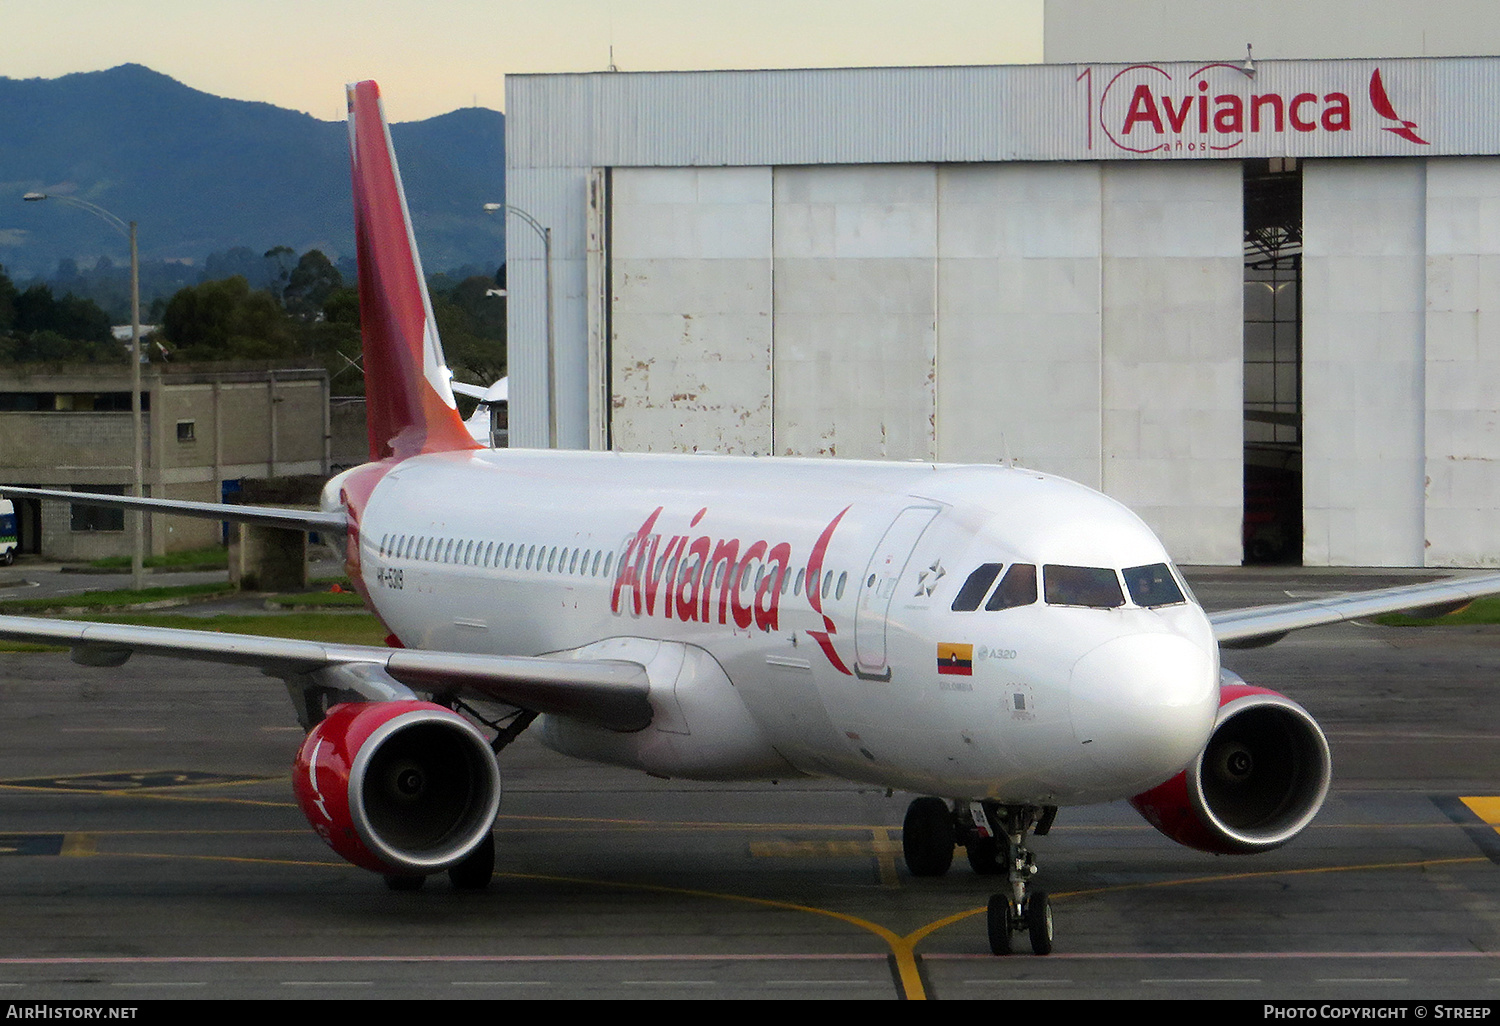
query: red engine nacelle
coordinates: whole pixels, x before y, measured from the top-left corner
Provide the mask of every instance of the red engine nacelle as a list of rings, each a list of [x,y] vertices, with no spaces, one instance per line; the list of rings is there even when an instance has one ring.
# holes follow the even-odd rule
[[[451,710],[423,701],[335,705],[304,741],[294,762],[293,787],[306,817],[318,834],[343,858],[364,868],[390,875],[427,875],[455,865],[482,843],[492,830],[500,800],[500,776],[494,755],[478,729]]]
[[[1187,769],[1160,785],[1131,799],[1131,804],[1158,830],[1181,844],[1216,854],[1239,854],[1269,850],[1285,844],[1307,826],[1322,805],[1331,781],[1331,757],[1326,739],[1315,720],[1303,708],[1276,692],[1239,683],[1222,685],[1218,719],[1205,749]]]

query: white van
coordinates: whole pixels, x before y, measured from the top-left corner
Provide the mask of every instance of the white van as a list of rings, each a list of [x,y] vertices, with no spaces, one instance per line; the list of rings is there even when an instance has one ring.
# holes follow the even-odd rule
[[[18,546],[17,521],[12,501],[0,498],[0,566],[8,566],[14,562]]]

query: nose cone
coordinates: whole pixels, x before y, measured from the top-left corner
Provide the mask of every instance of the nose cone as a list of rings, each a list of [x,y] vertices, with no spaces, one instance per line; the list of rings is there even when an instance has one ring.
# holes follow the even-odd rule
[[[1208,740],[1218,705],[1218,682],[1212,657],[1199,646],[1183,637],[1168,633],[1148,633],[1115,638],[1090,651],[1074,665],[1071,677],[1070,710],[1075,737],[1094,772],[1089,775],[1113,797],[1133,795],[1168,778],[1197,756]]]

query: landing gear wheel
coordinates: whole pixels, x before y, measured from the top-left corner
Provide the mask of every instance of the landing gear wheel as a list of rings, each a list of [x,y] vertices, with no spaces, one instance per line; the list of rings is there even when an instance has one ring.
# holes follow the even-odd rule
[[[6,551],[3,555],[0,555],[0,566],[9,566],[13,564],[15,557],[15,550],[11,549]]]
[[[449,877],[454,887],[464,890],[477,890],[485,888],[493,876],[495,849],[493,834],[488,834],[480,845],[463,860],[447,870]]]
[[[955,843],[955,833],[952,813],[943,799],[929,796],[916,799],[910,804],[903,823],[903,854],[908,870],[915,876],[943,876],[952,865]]]
[[[414,892],[421,889],[427,877],[419,875],[412,876],[404,875],[386,875],[384,879],[388,889],[398,892]]]
[[[1008,853],[1004,852],[1001,841],[996,838],[975,838],[966,845],[967,858],[972,870],[979,875],[997,875],[1005,872],[1007,867]]]
[[[1012,951],[1011,937],[1013,930],[1013,918],[1008,894],[994,894],[989,901],[987,911],[987,927],[991,953],[998,956],[1009,955]]]
[[[1033,953],[1040,956],[1050,954],[1053,949],[1053,930],[1052,915],[1048,895],[1043,891],[1036,891],[1031,894],[1026,904],[1024,917]]]

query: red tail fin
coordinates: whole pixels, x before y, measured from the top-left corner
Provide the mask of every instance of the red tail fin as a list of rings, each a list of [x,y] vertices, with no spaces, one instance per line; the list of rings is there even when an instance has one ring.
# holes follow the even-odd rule
[[[368,80],[347,87],[368,429],[371,459],[404,458],[422,453],[481,448],[466,428],[456,409],[395,159],[376,83]]]

